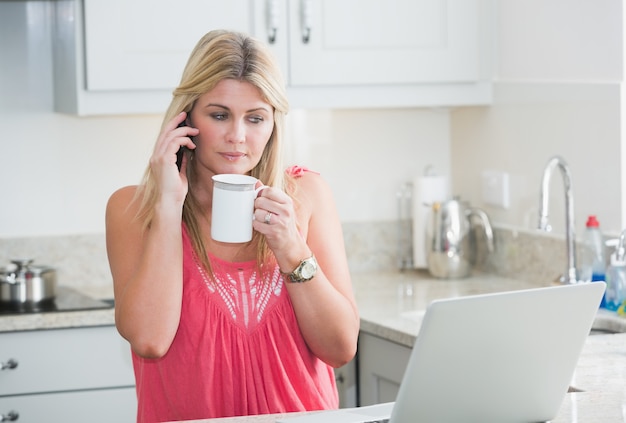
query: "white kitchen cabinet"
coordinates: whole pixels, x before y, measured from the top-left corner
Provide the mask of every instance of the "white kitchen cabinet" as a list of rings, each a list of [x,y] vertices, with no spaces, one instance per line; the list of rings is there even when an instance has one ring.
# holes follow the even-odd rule
[[[190,52],[200,37],[211,29],[224,28],[248,32],[269,43],[283,70],[292,107],[386,107],[485,104],[490,101],[491,0],[323,0],[236,0],[225,2],[214,0],[113,0],[105,2],[97,0],[60,0],[56,2],[54,57],[55,69],[55,107],[57,111],[82,115],[121,113],[162,113],[166,108]]]
[[[358,345],[359,397],[359,405],[363,406],[395,401],[412,350],[405,346],[365,333],[361,332]]]
[[[302,0],[286,3],[280,0],[254,0],[254,35],[268,42],[276,34],[272,45],[275,54],[280,60],[287,76],[289,97],[292,107],[327,108],[358,108],[451,106],[489,104],[491,100],[493,21],[493,0],[391,0],[383,2],[376,0]]]
[[[354,359],[340,368],[335,369],[335,376],[339,397],[339,406],[342,408],[347,408],[356,407],[358,402],[357,395],[357,370],[356,359]]]
[[[127,342],[121,338],[114,326],[0,333],[0,361],[5,367],[0,373],[0,415],[6,416],[12,412],[19,414],[19,422],[61,421],[66,422],[93,422],[134,421],[136,417],[136,398],[130,349]],[[17,363],[17,366],[7,366],[9,362]]]

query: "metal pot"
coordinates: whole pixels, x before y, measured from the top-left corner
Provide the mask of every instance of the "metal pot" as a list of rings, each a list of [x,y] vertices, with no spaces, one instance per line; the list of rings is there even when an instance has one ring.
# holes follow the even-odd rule
[[[493,241],[493,233],[490,221],[486,213],[481,209],[469,206],[464,202],[457,199],[441,202],[437,202],[432,205],[431,214],[431,221],[426,230],[426,241],[428,270],[434,276],[440,278],[461,278],[469,276],[472,263],[472,259],[476,249],[475,240],[470,236],[474,226],[471,220],[474,217],[478,218],[483,228],[487,243],[487,248],[490,253],[494,250]]]
[[[32,265],[32,259],[21,259],[19,260],[13,260],[11,265],[4,267],[0,267],[0,304],[8,304],[12,305],[27,304],[35,304],[53,300],[56,295],[56,270],[50,267]]]

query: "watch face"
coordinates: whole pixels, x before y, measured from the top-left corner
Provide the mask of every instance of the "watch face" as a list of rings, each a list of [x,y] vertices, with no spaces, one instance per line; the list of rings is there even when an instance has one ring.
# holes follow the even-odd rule
[[[289,276],[292,282],[298,283],[305,282],[311,280],[315,276],[317,269],[317,263],[314,256],[307,259],[303,260],[293,272]]]
[[[301,274],[304,279],[308,279],[312,278],[315,274],[316,270],[316,266],[312,263],[309,261],[307,261],[303,263]]]

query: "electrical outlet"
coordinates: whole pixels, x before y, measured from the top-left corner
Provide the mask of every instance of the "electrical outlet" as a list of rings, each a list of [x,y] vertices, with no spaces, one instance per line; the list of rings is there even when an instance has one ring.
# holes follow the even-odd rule
[[[509,174],[505,172],[490,170],[482,171],[482,195],[483,201],[487,204],[500,207],[505,209],[509,209]]]

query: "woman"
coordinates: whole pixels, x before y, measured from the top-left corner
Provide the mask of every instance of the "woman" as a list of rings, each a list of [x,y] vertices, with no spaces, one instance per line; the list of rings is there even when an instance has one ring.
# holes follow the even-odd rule
[[[284,119],[288,106],[279,69],[264,46],[245,34],[214,30],[203,37],[192,52],[166,114],[142,184],[117,190],[109,199],[106,216],[107,249],[114,283],[116,325],[121,335],[128,340],[132,348],[138,399],[138,421],[178,420],[334,408],[339,406],[332,368],[346,364],[355,355],[359,320],[351,285],[341,228],[330,190],[320,176],[299,167],[285,171],[281,162]],[[253,239],[249,243],[234,244],[220,243],[210,238],[213,175],[226,173],[249,174],[269,187],[261,190],[254,204]],[[179,172],[176,161],[178,150],[185,147]]]

